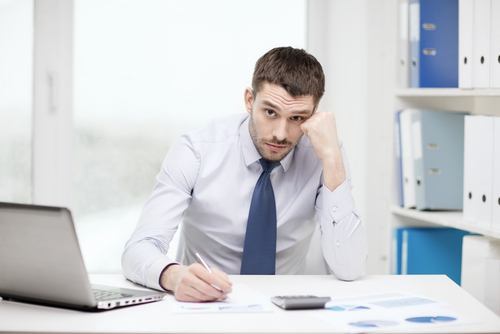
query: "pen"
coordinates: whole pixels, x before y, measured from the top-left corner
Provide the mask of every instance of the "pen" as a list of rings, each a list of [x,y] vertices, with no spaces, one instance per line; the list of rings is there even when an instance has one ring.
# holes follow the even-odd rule
[[[209,273],[213,273],[212,272],[210,268],[198,252],[196,252],[195,255],[198,259],[199,261],[205,268]]]
[[[195,255],[198,259],[198,260],[205,268],[211,275],[212,271],[208,265],[197,251],[195,254]],[[220,291],[223,292],[223,290],[219,287],[213,284],[210,284],[211,286]]]

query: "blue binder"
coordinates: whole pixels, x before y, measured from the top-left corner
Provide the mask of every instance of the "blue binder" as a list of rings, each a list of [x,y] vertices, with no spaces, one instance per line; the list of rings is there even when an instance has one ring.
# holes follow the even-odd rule
[[[450,228],[429,228],[405,227],[403,228],[397,228],[394,235],[396,247],[395,251],[396,255],[396,274],[445,274],[459,285],[461,281],[462,245],[463,236],[471,234],[461,230]]]
[[[467,113],[459,112],[451,112],[427,110],[416,110],[412,115],[412,124],[414,139],[414,163],[416,198],[416,209],[421,210],[461,210],[463,206],[464,126],[464,117]]]
[[[458,0],[410,0],[410,50],[411,60],[410,81],[411,87],[458,87],[458,39],[459,35],[458,24]]]

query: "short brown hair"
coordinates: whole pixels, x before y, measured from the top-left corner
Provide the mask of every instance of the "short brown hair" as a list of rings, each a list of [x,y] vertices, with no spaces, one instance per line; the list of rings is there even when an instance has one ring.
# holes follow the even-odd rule
[[[290,47],[278,47],[272,49],[259,58],[255,66],[252,82],[253,94],[257,94],[264,82],[280,85],[291,95],[295,97],[307,95],[312,95],[316,106],[324,93],[325,79],[322,67],[315,57],[311,55],[304,50]]]

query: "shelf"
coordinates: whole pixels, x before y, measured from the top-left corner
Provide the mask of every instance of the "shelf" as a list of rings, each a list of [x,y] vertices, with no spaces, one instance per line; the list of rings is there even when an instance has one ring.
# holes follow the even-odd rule
[[[449,88],[409,88],[405,89],[396,89],[396,97],[500,97],[500,89],[471,89]]]
[[[426,223],[431,226],[435,225],[455,228],[479,234],[496,239],[500,239],[500,231],[493,231],[484,227],[472,225],[465,222],[464,223],[462,211],[420,211],[412,209],[407,209],[396,206],[391,206],[391,212],[396,215]]]

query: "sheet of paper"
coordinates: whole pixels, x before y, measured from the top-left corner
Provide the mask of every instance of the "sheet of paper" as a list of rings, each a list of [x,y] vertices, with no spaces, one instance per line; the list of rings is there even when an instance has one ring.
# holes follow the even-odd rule
[[[244,313],[267,312],[272,312],[272,305],[269,299],[265,296],[260,294],[253,290],[249,286],[242,284],[235,284],[231,293],[225,301],[217,302],[205,302],[201,303],[181,302],[175,302],[173,306],[173,313],[189,314],[196,313]]]
[[[411,295],[397,292],[392,293],[344,298],[340,299],[332,296],[332,301],[327,304],[326,309],[317,313],[316,317],[331,324],[334,328],[349,332],[368,332],[400,330],[424,328],[429,328],[446,325],[456,325],[474,322],[465,316],[456,313],[451,306],[423,296]]]

